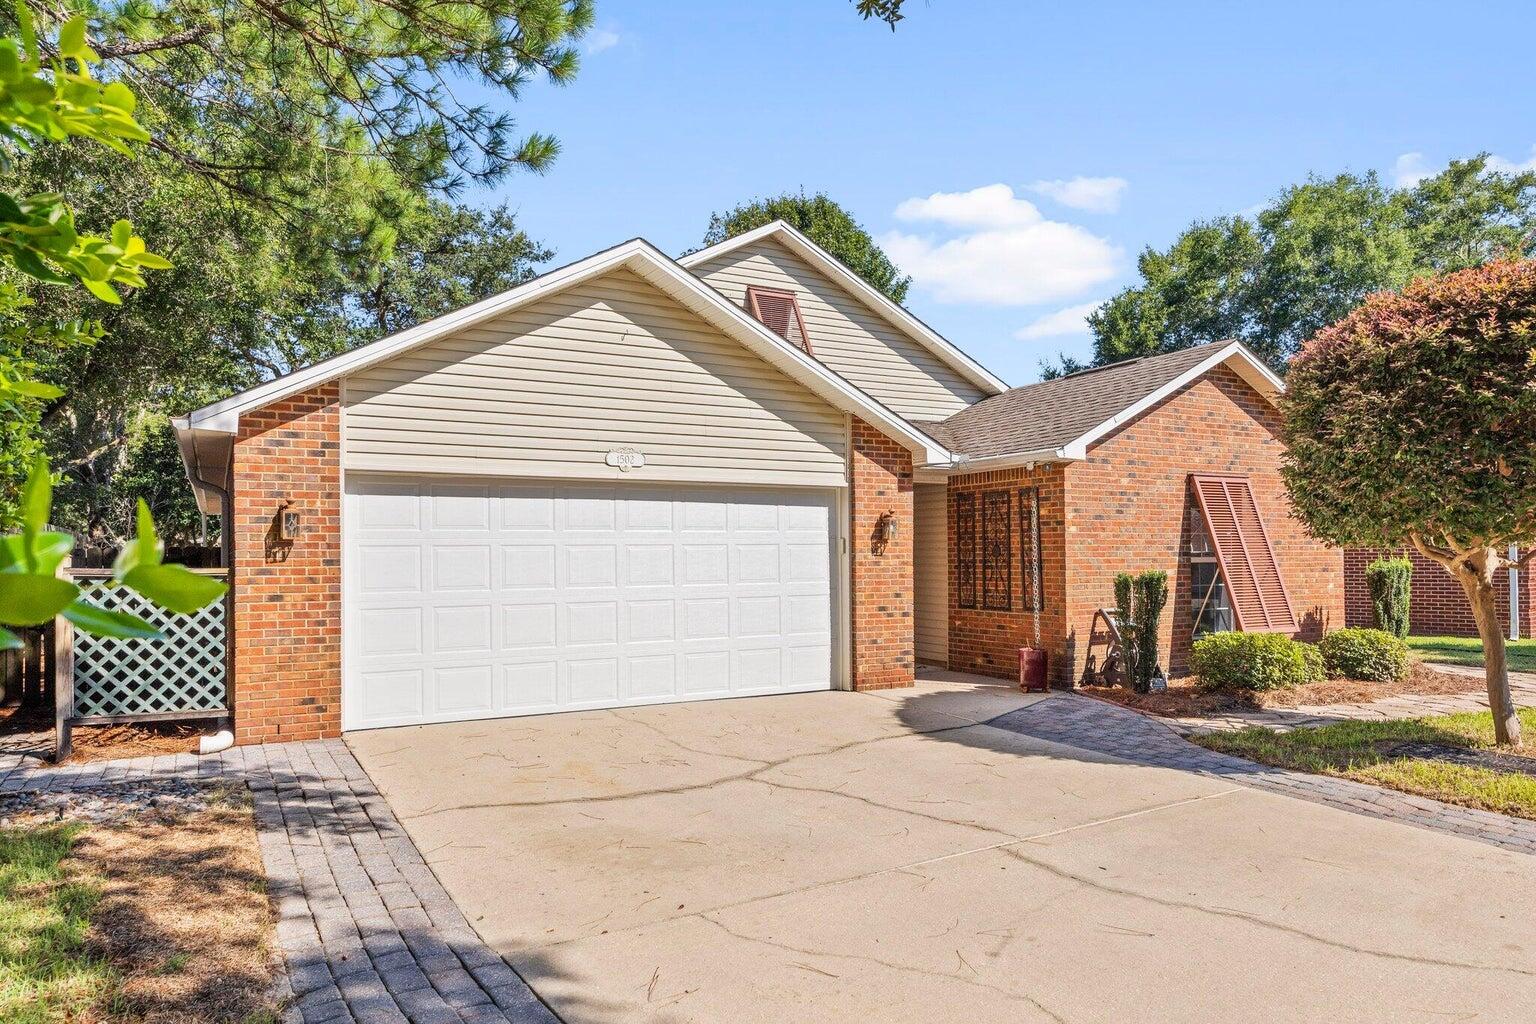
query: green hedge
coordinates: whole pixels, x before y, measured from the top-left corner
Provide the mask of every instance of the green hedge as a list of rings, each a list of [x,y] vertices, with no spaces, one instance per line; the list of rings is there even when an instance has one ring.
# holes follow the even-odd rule
[[[1319,645],[1329,676],[1363,681],[1388,682],[1399,680],[1407,673],[1409,665],[1408,648],[1402,639],[1382,630],[1366,628],[1345,628],[1325,634]]]
[[[1323,657],[1314,646],[1274,633],[1217,632],[1204,636],[1194,642],[1191,654],[1191,669],[1207,688],[1259,691],[1292,687],[1321,678]]]
[[[1374,560],[1366,569],[1366,580],[1372,603],[1374,620],[1378,628],[1401,638],[1407,636],[1409,631],[1413,564],[1408,558],[1400,558]]]

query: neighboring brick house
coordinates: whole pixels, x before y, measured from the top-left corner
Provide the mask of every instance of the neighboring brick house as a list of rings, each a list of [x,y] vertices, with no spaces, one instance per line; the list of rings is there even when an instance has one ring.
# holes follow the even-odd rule
[[[1410,614],[1410,632],[1415,635],[1476,637],[1478,633],[1468,600],[1459,583],[1440,565],[1414,551],[1400,552],[1413,562]],[[1523,568],[1499,572],[1495,582],[1496,601],[1501,624],[1507,636],[1536,637],[1536,605],[1533,601],[1533,588],[1536,584],[1536,564],[1528,564]],[[1351,626],[1375,626],[1374,615],[1365,576],[1367,565],[1387,552],[1353,548],[1345,551],[1345,579],[1346,623]],[[1511,601],[1511,577],[1515,579],[1513,605]],[[1510,630],[1512,610],[1516,629]]]
[[[1208,627],[1278,628],[1308,636],[1343,620],[1341,554],[1307,540],[1285,513],[1271,400],[1280,384],[1243,346],[1225,343],[1013,390],[787,225],[778,222],[676,260],[634,239],[479,303],[203,408],[175,422],[198,504],[229,524],[232,711],[239,742],[310,738],[349,730],[759,694],[911,686],[918,659],[1006,677],[1035,630],[1024,566],[1040,558],[1041,635],[1061,684],[1076,679],[1094,610],[1108,603],[1115,571],[1156,567],[1172,572],[1176,595],[1166,620],[1173,668],[1181,667],[1198,606]],[[1192,547],[1190,495],[1199,489],[1211,544]],[[1034,547],[1028,514],[1038,500],[1040,540]]]

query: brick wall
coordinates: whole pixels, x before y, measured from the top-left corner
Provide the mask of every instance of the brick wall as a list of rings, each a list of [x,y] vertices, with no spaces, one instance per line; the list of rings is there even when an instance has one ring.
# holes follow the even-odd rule
[[[1313,540],[1289,513],[1289,500],[1279,473],[1282,450],[1277,412],[1232,370],[1221,366],[1093,446],[1086,461],[1069,465],[1065,472],[1067,621],[1062,655],[1071,663],[1073,679],[1081,672],[1094,610],[1113,606],[1113,578],[1117,572],[1159,568],[1170,573],[1170,601],[1163,618],[1161,642],[1162,662],[1171,675],[1185,671],[1192,630],[1189,565],[1182,557],[1190,472],[1217,472],[1247,475],[1262,513],[1301,629],[1297,636],[1310,640],[1344,624],[1343,551]]]
[[[1404,551],[1414,565],[1410,609],[1410,632],[1416,635],[1477,636],[1478,632],[1466,596],[1459,583],[1441,566],[1414,551]],[[1383,552],[1352,547],[1344,553],[1346,620],[1350,626],[1374,626],[1374,617],[1365,578],[1365,568]],[[1536,636],[1536,602],[1532,602],[1532,587],[1536,582],[1536,566],[1528,565],[1522,572],[1519,596],[1520,636]],[[1495,580],[1500,622],[1507,632],[1509,625],[1509,599],[1508,572],[1501,570]]]
[[[331,383],[243,416],[233,455],[234,702],[237,743],[254,743],[336,736],[340,733],[341,506],[339,386]],[[290,544],[279,541],[275,527],[276,517],[285,504],[301,516],[301,534]]]
[[[1021,468],[951,477],[948,486],[949,578],[949,664],[951,669],[1011,679],[1018,679],[1018,648],[1034,644],[1035,622],[1028,601],[1028,585],[1020,555],[1025,549],[1027,512],[1021,520],[1018,489],[1041,487],[1041,582],[1045,599],[1040,624],[1041,639],[1050,660],[1049,668],[1052,685],[1066,685],[1071,681],[1070,664],[1060,657],[1067,628],[1063,538],[1064,534],[1063,468],[1060,464],[1030,470]],[[976,502],[978,552],[980,543],[980,511],[983,493],[998,490],[1008,492],[1013,515],[1013,552],[1010,581],[1011,609],[1006,611],[982,609],[978,564],[976,608],[962,608],[959,603],[956,515],[956,494],[972,494]]]
[[[852,594],[851,609],[852,681],[855,689],[867,690],[913,685],[915,672],[913,601],[913,544],[914,536],[912,459],[910,452],[856,417],[852,422],[850,510],[852,556],[850,573]],[[897,525],[896,538],[882,545],[877,538],[878,521],[886,511],[894,514]]]

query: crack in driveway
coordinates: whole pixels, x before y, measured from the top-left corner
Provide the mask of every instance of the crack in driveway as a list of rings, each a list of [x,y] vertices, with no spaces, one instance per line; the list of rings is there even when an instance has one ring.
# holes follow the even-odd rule
[[[973,978],[891,961],[865,954],[840,953],[796,946],[740,932],[709,915],[712,911],[698,915],[701,920],[713,925],[733,938],[800,955],[873,964],[896,972],[936,978],[990,991],[1013,1001],[1024,1002],[1045,1015],[1057,1024],[1070,1024],[1067,1020],[1026,993],[1017,992]],[[970,965],[961,958],[962,964]]]
[[[1359,955],[1426,966],[1507,974],[1526,977],[1536,977],[1536,971],[1510,966],[1492,965],[1422,956],[1362,946],[1316,934],[1301,928],[1244,911],[1208,906],[1199,903],[1168,898],[1109,884],[1068,870],[1024,853],[1016,843],[999,849],[1004,854],[1056,877],[1102,893],[1146,902],[1169,909],[1182,910],[1239,921],[1261,928],[1286,934],[1328,947]]]

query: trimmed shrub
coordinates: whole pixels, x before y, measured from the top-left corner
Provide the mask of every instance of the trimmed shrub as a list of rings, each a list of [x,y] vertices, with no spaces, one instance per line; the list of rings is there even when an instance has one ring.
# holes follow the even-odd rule
[[[1189,663],[1205,688],[1261,691],[1293,687],[1313,680],[1313,668],[1321,658],[1310,645],[1298,642],[1283,634],[1267,633],[1219,632],[1203,636],[1194,642]]]
[[[1409,559],[1400,557],[1373,561],[1366,569],[1366,581],[1372,604],[1374,620],[1377,628],[1400,638],[1408,636],[1410,619],[1412,563]]]
[[[1142,693],[1150,692],[1152,679],[1158,667],[1158,646],[1160,618],[1168,597],[1167,572],[1160,570],[1145,570],[1136,576],[1134,584],[1135,597],[1134,601],[1135,641],[1137,647],[1136,672],[1133,689]]]
[[[1325,660],[1321,651],[1317,645],[1305,642],[1297,641],[1297,645],[1301,648],[1306,666],[1306,682],[1321,682],[1327,678]]]
[[[1407,646],[1402,639],[1382,630],[1366,628],[1344,628],[1326,634],[1319,643],[1326,670],[1330,676],[1364,681],[1389,682],[1401,679],[1407,673],[1409,662]]]

